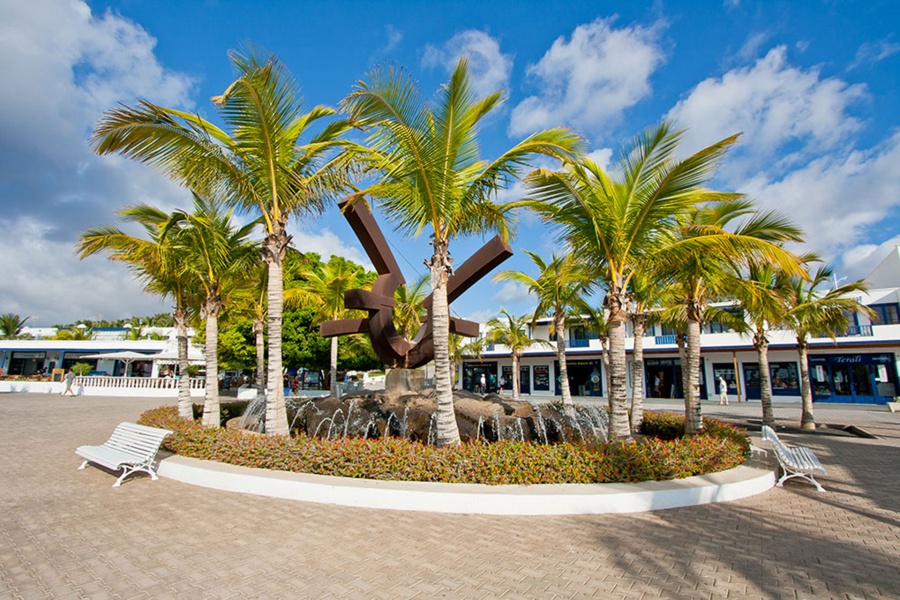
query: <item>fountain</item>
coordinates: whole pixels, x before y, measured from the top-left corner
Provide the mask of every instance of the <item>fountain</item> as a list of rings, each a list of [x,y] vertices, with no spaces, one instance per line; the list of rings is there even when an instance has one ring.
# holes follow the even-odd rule
[[[338,399],[331,397],[285,401],[292,433],[328,439],[355,437],[366,438],[392,437],[433,444],[435,437],[435,404],[433,392],[413,393],[360,392]],[[548,404],[535,404],[525,401],[517,401],[491,394],[484,396],[456,391],[454,397],[458,426],[462,440],[490,442],[505,440],[546,444],[565,442],[594,444],[608,440],[608,416],[604,406],[577,404],[574,413],[565,410],[559,402]],[[256,432],[264,431],[265,398],[257,397],[249,403],[243,415],[229,426]]]

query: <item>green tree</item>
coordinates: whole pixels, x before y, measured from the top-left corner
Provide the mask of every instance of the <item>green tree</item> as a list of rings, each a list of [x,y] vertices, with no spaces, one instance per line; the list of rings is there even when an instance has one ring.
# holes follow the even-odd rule
[[[263,251],[268,270],[268,386],[265,428],[267,435],[288,435],[288,427],[282,383],[283,260],[291,238],[285,230],[289,217],[318,215],[330,200],[344,191],[347,181],[347,161],[344,153],[333,153],[348,125],[334,120],[304,143],[314,122],[336,114],[333,109],[319,106],[304,114],[297,85],[284,66],[274,56],[264,57],[252,50],[247,56],[233,51],[230,56],[238,77],[225,91],[212,99],[231,134],[197,115],[140,101],[137,107],[120,107],[107,112],[94,130],[95,150],[101,154],[116,153],[152,165],[175,180],[205,196],[219,199],[261,216],[265,232]]]
[[[6,339],[13,339],[17,337],[21,334],[26,322],[28,321],[29,317],[21,318],[19,315],[11,313],[5,313],[0,316],[0,334]]]
[[[686,326],[686,359],[682,363],[686,425],[686,433],[694,434],[702,429],[699,387],[700,357],[700,334],[710,302],[731,297],[735,283],[735,272],[750,265],[767,263],[789,275],[801,275],[800,258],[781,247],[781,243],[789,241],[803,241],[799,229],[782,216],[774,212],[758,212],[750,200],[732,199],[725,202],[710,202],[693,207],[688,213],[679,216],[679,227],[666,242],[665,249],[656,255],[654,264],[671,278],[675,301],[683,307]]]
[[[800,363],[802,407],[801,429],[815,429],[815,424],[808,361],[809,338],[814,337],[835,337],[846,332],[849,325],[848,315],[857,312],[873,318],[873,311],[853,298],[851,294],[868,291],[867,285],[861,280],[833,288],[824,293],[821,286],[830,282],[833,275],[832,267],[823,264],[816,269],[815,273],[793,278],[790,283],[787,298],[788,311],[785,319],[796,334]]]
[[[544,219],[555,225],[561,239],[581,263],[596,266],[595,278],[604,282],[607,288],[604,303],[610,326],[610,366],[611,434],[620,439],[631,440],[630,426],[627,414],[626,383],[625,322],[629,319],[627,308],[632,300],[630,292],[632,279],[637,271],[655,260],[661,249],[661,238],[678,228],[678,218],[700,202],[733,198],[738,195],[711,191],[704,188],[727,148],[736,141],[737,135],[727,138],[683,159],[676,159],[676,151],[683,132],[674,131],[669,123],[664,122],[654,128],[650,128],[624,146],[612,170],[619,178],[614,178],[592,160],[585,158],[569,163],[563,172],[535,171],[525,180],[534,197],[520,204],[535,210]]]
[[[570,415],[575,413],[569,383],[566,356],[566,328],[567,318],[573,315],[584,315],[591,311],[585,300],[591,288],[590,274],[573,254],[559,256],[554,253],[549,264],[535,253],[525,250],[538,270],[538,274],[536,278],[521,272],[510,270],[500,272],[494,277],[494,281],[513,281],[524,285],[537,299],[537,305],[533,313],[532,326],[534,326],[539,318],[548,316],[552,318],[550,332],[556,339],[557,359],[559,363],[559,376],[563,404]]]
[[[362,267],[339,257],[331,257],[337,259],[325,264],[308,267],[299,274],[300,284],[285,291],[285,304],[290,307],[299,307],[312,308],[315,312],[314,326],[326,320],[335,320],[347,313],[344,304],[344,295],[348,290],[364,287],[365,273]],[[337,381],[338,353],[338,337],[332,337],[330,341],[330,392],[333,397],[339,397]]]
[[[514,316],[505,310],[501,308],[501,317],[493,317],[487,324],[489,331],[487,339],[507,346],[510,350],[512,362],[512,400],[519,400],[520,388],[519,377],[520,373],[519,364],[524,351],[533,344],[551,346],[550,342],[546,340],[532,340],[526,331],[530,320],[527,316]]]
[[[747,317],[744,327],[739,327],[738,331],[745,330],[752,335],[753,346],[757,352],[760,382],[762,416],[763,424],[772,426],[775,420],[772,404],[772,393],[768,355],[769,331],[784,324],[787,311],[786,295],[789,279],[769,264],[759,264],[753,263],[745,273],[737,273],[732,281],[726,283],[731,295]]]
[[[426,297],[425,288],[429,279],[428,275],[424,275],[411,284],[400,285],[395,292],[395,300],[396,304],[393,310],[393,320],[398,333],[408,340],[414,339],[427,312],[425,306]]]
[[[258,223],[252,222],[241,227],[232,224],[232,211],[222,211],[219,205],[194,193],[194,209],[192,213],[177,211],[172,214],[167,230],[177,231],[177,242],[184,248],[184,260],[180,263],[181,277],[194,280],[201,289],[199,315],[205,322],[205,361],[206,371],[203,425],[209,427],[218,427],[221,422],[218,383],[218,319],[229,293],[242,288],[247,282],[247,274],[259,261],[259,245],[248,238]]]
[[[82,233],[76,247],[81,259],[96,254],[106,254],[110,260],[125,263],[128,267],[143,284],[145,291],[174,299],[175,305],[173,318],[177,332],[179,375],[178,413],[180,417],[193,419],[193,412],[188,373],[188,327],[190,315],[190,306],[196,296],[192,279],[184,276],[181,266],[186,260],[186,250],[171,230],[173,226],[167,213],[146,204],[138,204],[118,211],[121,221],[140,224],[147,238],[129,235],[114,226],[100,226],[89,229]]]
[[[569,130],[555,129],[535,133],[491,161],[481,160],[478,139],[479,123],[501,103],[501,91],[477,100],[470,87],[467,60],[462,58],[432,104],[424,98],[409,75],[392,67],[373,70],[369,82],[360,82],[343,103],[343,107],[357,125],[370,132],[368,168],[383,173],[384,177],[358,195],[367,194],[381,202],[382,211],[405,232],[417,236],[427,229],[431,231],[433,253],[428,262],[432,291],[432,325],[434,348],[437,445],[444,446],[460,443],[453,404],[449,343],[449,312],[447,286],[452,267],[449,251],[450,241],[463,236],[495,232],[505,239],[509,239],[511,223],[509,210],[493,201],[496,192],[517,176],[530,157],[540,154],[568,159],[581,146],[579,138]]]

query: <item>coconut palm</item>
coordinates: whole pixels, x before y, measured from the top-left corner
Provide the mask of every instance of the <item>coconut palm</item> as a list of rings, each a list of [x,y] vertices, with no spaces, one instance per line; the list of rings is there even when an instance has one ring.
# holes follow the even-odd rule
[[[768,356],[769,339],[768,334],[770,330],[784,324],[787,311],[786,300],[787,285],[790,280],[769,264],[754,264],[750,265],[745,275],[738,274],[728,285],[731,295],[746,316],[747,330],[752,336],[753,345],[757,352],[761,394],[761,403],[763,424],[770,426],[774,424],[774,413],[772,405],[772,394]]]
[[[549,263],[535,253],[525,250],[538,270],[537,278],[521,272],[509,270],[500,272],[494,277],[494,281],[514,281],[527,287],[530,292],[536,296],[538,302],[532,318],[532,327],[542,317],[551,316],[550,334],[555,335],[561,392],[563,405],[568,413],[575,414],[569,383],[565,351],[566,347],[565,337],[567,317],[573,314],[587,314],[590,310],[584,299],[591,289],[590,274],[572,254],[559,256],[554,253]]]
[[[532,340],[526,331],[530,320],[527,316],[514,316],[505,310],[501,308],[501,317],[493,317],[487,324],[489,331],[487,339],[493,342],[503,344],[509,348],[512,361],[512,378],[511,387],[513,400],[518,400],[520,391],[519,378],[520,371],[519,366],[522,355],[527,348],[534,344],[552,346],[548,340]]]
[[[686,434],[695,434],[703,428],[699,392],[700,334],[710,301],[729,297],[733,291],[735,271],[753,264],[767,263],[788,275],[802,275],[801,258],[784,249],[780,244],[789,241],[802,242],[801,231],[784,217],[774,212],[758,212],[751,201],[744,199],[731,199],[725,202],[710,202],[693,207],[690,212],[679,216],[679,228],[664,242],[664,249],[654,257],[654,267],[671,278],[674,296],[684,311],[686,338],[685,359],[682,363],[686,427]]]
[[[393,318],[397,332],[407,340],[412,340],[415,336],[427,311],[425,306],[426,298],[425,288],[429,278],[427,274],[410,284],[405,284],[398,287],[394,294],[396,304],[393,310]]]
[[[808,346],[810,337],[829,337],[834,338],[847,330],[849,323],[848,315],[857,312],[873,318],[873,311],[853,298],[850,294],[867,291],[867,284],[862,279],[824,292],[819,287],[832,280],[833,270],[829,265],[821,265],[806,279],[797,277],[792,279],[787,297],[788,312],[785,319],[794,331],[797,339],[800,367],[802,404],[801,429],[815,429],[808,361]]]
[[[247,281],[247,274],[259,261],[259,245],[247,239],[258,224],[254,221],[239,228],[231,223],[232,211],[222,211],[219,205],[194,193],[194,209],[192,213],[177,211],[172,214],[168,228],[177,228],[177,242],[185,249],[184,260],[180,265],[182,277],[193,279],[202,290],[202,296],[199,314],[205,321],[205,356],[206,376],[203,426],[218,427],[220,423],[217,346],[218,338],[218,319],[226,299],[231,292],[242,287]]]
[[[316,322],[337,319],[345,314],[344,296],[347,291],[365,287],[365,273],[361,267],[349,261],[333,257],[331,261],[322,265],[305,267],[298,273],[301,284],[285,291],[285,305],[314,309]],[[338,351],[338,337],[332,337],[330,353],[330,392],[333,397],[338,398],[337,377]]]
[[[282,383],[283,260],[291,238],[285,231],[289,217],[318,215],[330,199],[343,192],[347,181],[347,153],[333,153],[348,126],[343,121],[333,121],[303,144],[313,123],[336,114],[333,109],[319,106],[304,114],[295,82],[286,69],[274,56],[264,57],[252,50],[247,56],[234,52],[230,55],[238,77],[214,102],[231,134],[197,115],[141,101],[136,107],[124,106],[108,111],[98,123],[92,139],[99,154],[116,153],[152,165],[171,178],[205,196],[216,198],[261,216],[265,232],[263,252],[268,268],[268,338],[269,348],[268,387],[265,432],[270,435],[288,435],[288,427]]]
[[[18,337],[21,333],[29,317],[21,318],[19,315],[11,313],[5,313],[0,316],[0,334],[5,338],[10,339]]]
[[[114,226],[100,226],[89,229],[82,233],[76,247],[81,259],[100,253],[106,254],[110,260],[125,263],[143,284],[146,291],[173,299],[175,303],[173,315],[176,329],[179,371],[178,413],[180,417],[192,419],[193,413],[188,372],[188,325],[190,314],[189,306],[196,293],[192,278],[184,276],[180,266],[185,262],[187,252],[184,246],[178,242],[177,225],[170,224],[170,215],[145,203],[124,208],[118,212],[122,221],[140,224],[144,230],[146,238],[129,235]]]
[[[616,180],[592,160],[585,158],[569,163],[561,173],[538,169],[525,180],[534,196],[521,204],[535,210],[546,221],[554,225],[562,242],[576,255],[579,262],[596,266],[595,278],[604,281],[607,287],[604,303],[610,326],[610,399],[614,408],[609,429],[614,437],[625,440],[631,439],[626,407],[626,362],[624,325],[628,318],[627,308],[632,300],[630,292],[632,279],[637,270],[655,259],[665,234],[678,229],[678,218],[700,202],[736,198],[735,194],[711,191],[703,187],[710,178],[727,148],[736,141],[737,135],[727,138],[683,159],[676,159],[676,151],[683,132],[675,131],[668,122],[648,129],[623,147],[612,171],[619,174]]]
[[[384,212],[404,232],[417,236],[427,229],[431,231],[433,254],[427,262],[433,294],[432,315],[437,413],[436,418],[436,444],[443,446],[460,443],[453,405],[449,346],[450,316],[447,295],[448,279],[453,269],[448,247],[451,240],[468,235],[495,232],[505,239],[510,237],[511,216],[507,208],[492,201],[495,193],[517,176],[530,157],[540,154],[568,159],[580,146],[580,138],[566,129],[552,129],[533,134],[491,161],[481,160],[478,139],[479,125],[502,101],[500,91],[478,100],[473,94],[469,82],[467,61],[462,58],[432,105],[423,97],[408,74],[391,67],[374,69],[368,82],[360,82],[341,105],[358,126],[369,131],[369,168],[384,174],[382,179],[356,196],[357,201],[366,194],[379,201]]]

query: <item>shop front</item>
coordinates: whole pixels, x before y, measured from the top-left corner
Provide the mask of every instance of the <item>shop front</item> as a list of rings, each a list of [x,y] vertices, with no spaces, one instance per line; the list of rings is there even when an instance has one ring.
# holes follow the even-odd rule
[[[462,371],[463,379],[462,385],[465,390],[475,393],[496,393],[498,390],[498,373],[496,361],[483,361],[481,362],[464,362]]]
[[[814,402],[822,402],[876,404],[886,404],[900,393],[895,355],[891,353],[874,353],[872,354],[830,354],[809,356],[810,376]]]
[[[519,387],[520,394],[530,394],[530,366],[520,366]],[[500,384],[503,391],[511,393],[513,388],[512,373],[513,371],[511,366],[503,366]]]
[[[801,395],[799,377],[798,364],[794,361],[788,362],[770,362],[769,367],[772,396],[792,396],[796,397]],[[761,381],[758,363],[743,363],[743,372],[746,398],[752,400],[761,400]]]
[[[570,391],[573,396],[603,396],[601,360],[567,360],[566,364]],[[556,360],[555,367],[557,373],[555,391],[556,395],[562,395],[559,373],[559,364]]]
[[[645,380],[647,387],[647,397],[654,398],[683,398],[683,380],[681,362],[680,358],[644,358],[645,370]],[[708,393],[706,388],[704,359],[700,358],[699,387],[701,399],[708,399]]]

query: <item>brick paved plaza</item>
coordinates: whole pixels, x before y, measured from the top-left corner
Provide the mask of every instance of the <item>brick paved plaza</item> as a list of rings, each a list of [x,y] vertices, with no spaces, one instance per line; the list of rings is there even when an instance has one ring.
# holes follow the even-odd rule
[[[900,593],[900,416],[880,407],[816,406],[818,422],[857,425],[879,437],[873,440],[840,434],[782,434],[784,441],[811,446],[830,472],[820,480],[829,492],[822,495],[802,480],[741,501],[631,515],[560,517],[491,517],[351,509],[221,492],[139,475],[113,490],[114,476],[94,467],[79,472],[76,446],[102,443],[116,425],[162,403],[158,400],[18,394],[1,394],[3,429],[0,435],[0,598],[642,598],[896,598]],[[705,415],[726,417],[742,422],[759,418],[759,403],[726,407],[704,404]],[[776,411],[781,423],[797,425],[800,406],[780,406]]]

